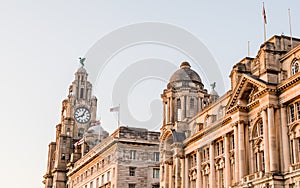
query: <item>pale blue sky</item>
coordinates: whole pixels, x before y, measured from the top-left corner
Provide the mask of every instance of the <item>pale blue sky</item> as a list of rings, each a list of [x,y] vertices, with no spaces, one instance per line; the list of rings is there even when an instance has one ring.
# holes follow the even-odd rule
[[[226,90],[229,89],[229,80],[228,76],[233,65],[247,55],[247,41],[251,41],[251,55],[255,56],[263,39],[262,1],[244,1],[233,0],[223,1],[162,1],[144,1],[140,0],[124,1],[98,1],[94,0],[86,1],[73,0],[63,1],[54,0],[50,1],[15,0],[5,1],[1,0],[0,13],[0,50],[2,67],[0,77],[2,87],[0,97],[2,101],[1,115],[2,145],[0,159],[0,173],[1,187],[22,188],[43,187],[42,181],[46,166],[48,143],[54,140],[55,134],[55,125],[59,123],[60,118],[61,102],[67,95],[68,89],[78,65],[77,60],[79,56],[84,56],[94,44],[104,36],[117,29],[132,24],[146,22],[157,22],[171,24],[187,30],[203,42],[210,51],[221,69],[226,84]],[[295,0],[279,1],[265,1],[268,22],[267,27],[268,38],[275,34],[289,34],[288,18],[287,9],[291,8],[294,36],[300,36],[300,26],[295,24],[300,22],[300,2]],[[132,48],[111,61],[115,63],[122,61],[134,60],[133,54],[146,54],[147,58],[157,52],[158,57],[174,62],[177,67],[185,57],[169,49],[156,50],[155,46],[145,45],[138,49]],[[103,127],[111,132],[115,128],[116,122],[108,111],[108,107],[112,104],[109,91],[98,88],[95,93],[99,100],[99,115],[103,120]],[[140,91],[136,93],[136,100],[130,96],[132,114],[136,113],[139,119],[148,119],[149,109],[134,103],[148,104],[147,98],[158,98],[165,85],[159,82],[156,88],[144,99]],[[118,75],[121,70],[111,69],[111,75]],[[143,90],[143,85],[135,88]],[[148,55],[149,48],[153,54]],[[136,59],[142,59],[141,55]]]

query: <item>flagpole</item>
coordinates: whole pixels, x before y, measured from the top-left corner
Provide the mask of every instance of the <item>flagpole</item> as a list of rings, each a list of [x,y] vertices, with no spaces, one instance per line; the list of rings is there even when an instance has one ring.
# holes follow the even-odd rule
[[[290,13],[290,9],[289,7],[288,12],[289,24],[290,32],[290,36],[291,48],[293,48],[293,44],[292,31],[291,17]]]
[[[264,42],[266,42],[266,21],[267,23],[266,18],[266,14],[264,6],[264,1],[263,4],[263,9],[264,23]]]
[[[118,127],[120,127],[120,103],[119,105],[118,118]]]
[[[250,57],[250,41],[248,41],[248,57]]]

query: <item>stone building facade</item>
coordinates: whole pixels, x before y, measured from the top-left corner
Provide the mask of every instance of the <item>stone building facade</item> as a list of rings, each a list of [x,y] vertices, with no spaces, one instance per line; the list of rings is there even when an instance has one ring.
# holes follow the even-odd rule
[[[166,88],[161,96],[164,109],[164,117],[160,139],[160,188],[201,188],[246,187],[260,188],[267,187],[281,188],[300,187],[300,76],[299,70],[300,56],[300,39],[294,38],[291,43],[290,37],[282,36],[273,36],[261,46],[255,58],[246,57],[233,66],[230,76],[231,82],[231,90],[219,97],[213,86],[210,92],[205,89],[199,76],[190,66],[187,62],[182,63],[179,70],[173,74]]]
[[[87,79],[88,74],[82,66],[75,74],[75,79],[69,89],[69,97],[62,102],[61,123],[56,126],[56,137],[55,142],[49,143],[47,168],[43,182],[46,188],[114,188],[120,187],[133,188],[143,187],[148,188],[154,188],[159,187],[159,132],[148,131],[147,129],[134,128],[121,126],[115,132],[110,135],[102,128],[99,121],[96,121],[97,99],[91,95],[92,91],[92,85]]]

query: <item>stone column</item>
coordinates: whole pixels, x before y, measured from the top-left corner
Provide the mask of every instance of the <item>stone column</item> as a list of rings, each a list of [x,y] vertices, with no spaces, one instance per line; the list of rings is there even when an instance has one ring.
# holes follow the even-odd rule
[[[190,97],[188,96],[186,96],[185,101],[186,99],[185,103],[186,107],[186,117],[191,117],[190,114],[191,114],[190,111]]]
[[[279,168],[278,167],[278,156],[279,150],[278,152],[276,133],[276,128],[274,120],[274,109],[271,105],[268,109],[268,119],[269,137],[269,143],[270,151],[269,149],[270,155],[270,171],[273,172],[277,172]]]
[[[180,169],[180,158],[177,156],[175,159],[175,168],[176,166],[175,171],[175,188],[179,188],[181,187],[180,182],[180,172],[181,174]]]
[[[224,141],[225,147],[225,172],[226,176],[225,183],[225,187],[229,187],[231,184],[231,178],[232,174],[230,172],[230,148],[229,135],[225,135]]]
[[[238,129],[237,125],[238,124],[234,125],[234,143],[235,141],[234,145],[235,143],[234,154],[234,173],[235,183],[238,183],[240,178],[239,177],[239,161],[238,157],[239,159],[238,144]]]
[[[297,145],[295,137],[295,133],[293,133],[292,135],[293,141],[292,139],[293,147],[293,159],[294,159],[293,163],[297,163],[298,162],[297,155]]]
[[[164,188],[168,187],[169,185],[168,186],[169,176],[169,165],[168,164],[164,164],[164,171],[165,169],[164,176]]]
[[[245,156],[245,144],[244,139],[245,141],[244,130],[244,123],[243,121],[239,121],[238,124],[238,137],[239,159],[239,177],[240,179],[244,177],[245,175],[245,169],[246,165]]]
[[[174,188],[174,184],[173,173],[173,165],[168,165],[169,167],[169,188]]]
[[[269,160],[269,140],[268,127],[267,114],[266,110],[262,110],[262,114],[263,128],[263,133],[264,149],[264,157],[265,161],[264,159],[265,165],[265,172],[270,172],[270,164],[268,158]]]
[[[282,144],[283,162],[283,170],[284,172],[288,172],[289,171],[290,159],[289,143],[288,132],[287,121],[287,117],[286,106],[282,105],[284,106],[281,106],[281,124]]]
[[[197,177],[196,184],[196,188],[202,188],[203,178],[202,180],[201,167],[201,163],[202,159],[200,151],[200,149],[198,149],[197,152]]]
[[[185,175],[184,177],[185,171],[185,162],[184,158],[180,158],[181,168],[181,176],[182,174],[181,179],[182,177],[181,182],[181,188],[184,188],[185,184]]]
[[[184,167],[185,171],[184,174],[185,184],[184,188],[189,188],[190,187],[189,174],[189,160],[188,155],[186,155],[184,161],[185,159],[185,169]]]
[[[210,153],[210,169],[209,180],[210,188],[214,188],[216,187],[215,184],[215,176],[216,178],[215,171],[215,154],[214,143],[211,143],[210,146],[209,150],[210,149],[209,155]]]

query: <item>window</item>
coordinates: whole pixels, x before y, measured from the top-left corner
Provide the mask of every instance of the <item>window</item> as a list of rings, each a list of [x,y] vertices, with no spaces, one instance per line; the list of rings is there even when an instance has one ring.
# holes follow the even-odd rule
[[[67,136],[70,136],[70,128],[67,128],[66,131]]]
[[[62,153],[61,158],[61,160],[65,160],[65,155],[66,154]]]
[[[254,130],[253,134],[253,138],[257,138],[258,137],[263,136],[263,124],[262,120],[260,120],[254,125],[253,132]]]
[[[177,99],[177,121],[181,121],[181,100],[179,99]]]
[[[104,175],[102,175],[101,178],[101,185],[104,184]]]
[[[129,184],[129,188],[135,188],[136,187],[135,184]]]
[[[296,102],[296,109],[297,115],[297,119],[300,119],[300,102]]]
[[[191,98],[190,101],[190,109],[194,109],[194,98]]]
[[[159,169],[153,169],[153,178],[158,179],[159,177],[159,171],[160,173]]]
[[[234,135],[231,135],[231,149],[234,149],[235,148],[235,144]]]
[[[134,150],[130,150],[130,159],[136,159],[136,151]]]
[[[109,165],[111,158],[110,154],[107,158],[107,162]]]
[[[90,182],[90,188],[93,188],[93,182]]]
[[[91,168],[91,175],[93,175],[93,172],[94,168],[92,166]]]
[[[104,167],[104,158],[101,162],[102,168]]]
[[[294,61],[292,64],[291,69],[292,75],[296,75],[294,74],[298,73],[299,69],[299,62],[298,61]]]
[[[290,123],[294,122],[295,118],[294,109],[294,104],[290,104],[292,105],[289,105],[289,123]]]
[[[80,99],[82,99],[83,98],[84,88],[80,88]]]
[[[160,156],[159,152],[154,152],[154,161],[159,161],[160,160]]]
[[[63,142],[62,144],[62,148],[66,148],[66,142]]]
[[[84,129],[82,128],[80,128],[78,132],[78,137],[81,138],[82,138],[84,133]]]
[[[107,181],[110,181],[110,171],[108,171],[107,174]]]
[[[99,178],[97,178],[96,181],[96,188],[100,187],[99,186]]]
[[[129,167],[129,176],[135,176],[135,169],[137,168],[133,167]]]

